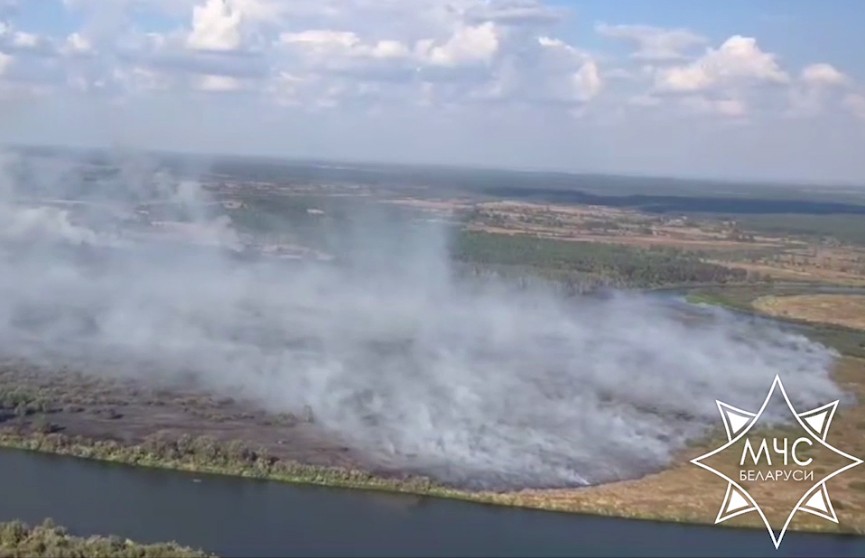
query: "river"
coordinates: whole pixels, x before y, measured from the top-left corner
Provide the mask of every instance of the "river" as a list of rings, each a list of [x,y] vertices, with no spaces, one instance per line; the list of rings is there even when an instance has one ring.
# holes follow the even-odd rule
[[[226,556],[721,556],[865,556],[865,538],[789,533],[777,552],[765,531],[670,524],[516,509],[429,498],[308,486],[138,468],[13,450],[0,450],[0,520],[21,519],[32,524],[50,517],[76,535],[113,534],[144,542],[174,541]]]

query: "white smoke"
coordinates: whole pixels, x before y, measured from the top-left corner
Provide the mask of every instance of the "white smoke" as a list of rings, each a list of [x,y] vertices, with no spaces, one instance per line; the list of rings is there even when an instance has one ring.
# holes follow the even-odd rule
[[[762,320],[745,319],[722,311],[695,312],[656,297],[623,293],[607,298],[562,298],[540,287],[520,291],[500,282],[458,280],[450,269],[445,230],[395,221],[358,219],[348,233],[348,256],[333,263],[236,258],[241,239],[198,186],[149,171],[82,184],[64,176],[47,184],[37,173],[12,172],[22,160],[6,157],[7,172],[0,171],[0,265],[0,354],[26,358],[49,366],[69,365],[100,373],[167,379],[194,377],[202,388],[251,398],[270,410],[295,411],[309,405],[320,424],[370,456],[375,465],[425,473],[444,481],[491,487],[580,485],[634,477],[662,468],[686,443],[720,424],[714,399],[756,410],[776,374],[781,374],[792,397],[804,408],[842,396],[828,375],[834,352]],[[133,220],[141,201],[170,209],[187,222],[172,228]],[[48,199],[89,204],[73,213],[39,204],[24,193],[36,191]]]

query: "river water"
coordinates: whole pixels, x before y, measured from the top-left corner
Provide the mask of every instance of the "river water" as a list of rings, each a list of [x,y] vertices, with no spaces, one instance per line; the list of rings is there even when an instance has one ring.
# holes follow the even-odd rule
[[[318,487],[137,468],[13,450],[0,450],[0,521],[20,519],[32,524],[49,516],[75,534],[114,534],[144,542],[175,541],[226,556],[705,556],[865,556],[865,538],[789,533],[777,552],[765,531],[668,524],[507,508],[438,499]]]

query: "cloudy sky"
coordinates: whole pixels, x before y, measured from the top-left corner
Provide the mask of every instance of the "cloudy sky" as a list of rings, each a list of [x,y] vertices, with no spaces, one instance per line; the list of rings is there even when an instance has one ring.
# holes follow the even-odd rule
[[[689,2],[673,0],[0,0],[0,142],[132,146],[203,152],[240,153],[335,159],[464,164],[512,168],[547,168],[588,172],[865,183],[865,15],[859,2],[831,0]]]

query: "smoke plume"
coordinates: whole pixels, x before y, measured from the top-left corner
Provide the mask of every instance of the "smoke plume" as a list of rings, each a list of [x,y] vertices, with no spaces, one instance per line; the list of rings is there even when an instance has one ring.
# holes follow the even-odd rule
[[[443,481],[485,487],[584,485],[634,477],[662,468],[676,450],[720,423],[715,398],[745,408],[758,408],[775,375],[780,373],[793,400],[804,409],[842,396],[828,375],[835,353],[799,335],[763,320],[743,318],[721,310],[697,310],[657,296],[621,293],[606,297],[563,298],[542,285],[520,290],[502,282],[458,279],[451,268],[446,229],[396,220],[357,216],[343,234],[343,255],[329,262],[244,256],[250,242],[198,184],[148,166],[123,163],[117,173],[93,174],[86,180],[67,163],[6,154],[0,163],[0,353],[49,366],[70,366],[97,373],[166,380],[192,378],[203,389],[250,398],[271,411],[295,411],[309,405],[321,425],[370,455],[379,465],[428,474]]]

